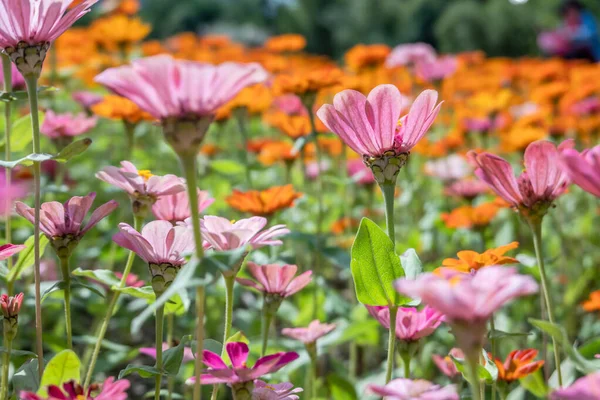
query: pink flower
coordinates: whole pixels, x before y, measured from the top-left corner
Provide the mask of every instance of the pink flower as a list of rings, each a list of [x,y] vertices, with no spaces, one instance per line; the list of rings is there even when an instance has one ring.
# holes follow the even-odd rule
[[[0,260],[4,260],[8,258],[26,248],[26,246],[25,245],[5,244],[4,245],[0,245]]]
[[[173,223],[183,221],[191,216],[191,212],[189,204],[189,197],[186,192],[180,192],[175,194],[159,197],[152,207],[152,211],[157,219],[169,221]],[[210,197],[209,192],[197,189],[198,203],[198,209],[200,214],[216,200]]]
[[[467,199],[473,199],[479,195],[485,193],[489,190],[489,186],[484,182],[478,179],[464,179],[452,183],[444,188],[444,194],[449,196],[460,197]]]
[[[177,60],[168,55],[158,55],[133,61],[130,65],[107,69],[96,77],[95,81],[107,87],[114,92],[131,100],[144,110],[158,119],[165,119],[171,117],[207,116],[212,115],[223,105],[237,95],[243,88],[266,80],[268,73],[257,63],[243,64],[229,62],[218,65],[207,64],[189,61]]]
[[[14,64],[11,64],[12,80],[11,78],[12,83],[12,87],[13,91],[21,90],[25,88],[25,81],[23,77]],[[3,74],[0,73],[0,88],[4,88],[4,81]]]
[[[32,392],[20,392],[20,400],[128,400],[127,391],[130,385],[129,381],[124,379],[117,380],[113,377],[108,377],[98,391],[98,385],[92,385],[86,390],[79,384],[74,381],[67,382],[60,387],[53,385],[47,387],[48,397],[42,397]]]
[[[426,306],[423,310],[419,311],[415,308],[398,308],[396,318],[396,335],[399,340],[408,342],[417,341],[422,338],[431,335],[444,320],[443,315],[439,312],[428,306]],[[388,330],[390,326],[390,316],[388,307],[376,306],[366,306],[370,314],[375,318]]]
[[[551,393],[550,398],[552,400],[596,400],[600,398],[600,372],[596,372],[576,380],[570,387],[558,389]]]
[[[388,400],[460,400],[455,385],[449,385],[444,387],[437,385],[425,380],[414,380],[399,378],[391,381],[384,386],[368,385],[368,389],[374,394],[384,396]]]
[[[191,348],[185,346],[183,353],[183,364],[194,360],[195,358]],[[156,347],[149,347],[147,348],[140,348],[139,351],[140,353],[151,357],[156,359]],[[167,342],[163,342],[162,348],[163,352],[172,347]]]
[[[442,181],[445,182],[461,179],[471,174],[472,169],[467,161],[461,156],[457,154],[453,154],[447,157],[438,159],[434,161],[427,161],[424,168],[426,174],[432,176],[436,177]]]
[[[321,323],[317,320],[313,320],[308,327],[304,328],[285,328],[282,330],[282,334],[288,336],[301,342],[307,345],[313,344],[320,338],[326,335],[332,331],[336,328],[336,324],[329,324]]]
[[[570,111],[574,114],[578,116],[589,115],[598,112],[600,109],[600,98],[596,97],[589,97],[578,102],[572,105]]]
[[[273,107],[283,112],[288,115],[307,115],[308,113],[300,98],[293,94],[287,94],[278,97],[274,99],[273,103]]]
[[[267,223],[267,219],[263,217],[253,217],[232,222],[225,218],[214,216],[205,216],[201,221],[201,228],[204,241],[203,245],[205,249],[213,249],[217,251],[225,251],[232,250],[243,247],[250,246],[254,249],[266,246],[277,246],[282,244],[282,241],[274,239],[290,232],[284,225],[276,225],[266,230],[262,231]],[[184,221],[186,225],[191,226],[191,219],[189,218]]]
[[[246,366],[249,350],[248,345],[242,342],[230,342],[226,344],[226,350],[232,364],[230,368],[219,355],[207,350],[203,350],[203,361],[205,365],[209,367],[201,377],[201,384],[208,385],[224,383],[234,386],[246,382],[251,382],[266,374],[276,372],[284,366],[298,358],[298,354],[294,352],[281,352],[259,358],[251,369]],[[188,380],[188,383],[194,383],[193,377]]]
[[[131,273],[129,273],[126,278],[125,285],[127,287],[143,287],[145,283],[144,282],[144,281],[139,279],[138,275]],[[120,279],[122,279],[123,275],[123,273],[119,272],[115,272],[115,276],[116,276]]]
[[[40,214],[41,230],[52,242],[53,246],[58,250],[63,247],[69,247],[70,242],[76,244],[86,232],[118,207],[118,203],[112,200],[98,207],[91,215],[87,223],[84,228],[83,221],[91,207],[96,196],[96,193],[91,193],[86,196],[74,196],[64,204],[54,201],[41,204]],[[21,202],[16,202],[16,212],[30,222],[34,224],[34,209]]]
[[[456,58],[452,56],[443,56],[431,61],[420,62],[416,64],[416,74],[419,78],[428,82],[437,81],[441,80],[453,74],[458,69],[458,62]]]
[[[432,359],[440,371],[445,375],[452,378],[460,374],[451,356],[460,359],[464,359],[464,354],[459,348],[454,348],[450,351],[450,355],[443,357],[436,354],[432,355]]]
[[[436,91],[426,90],[421,93],[412,105],[408,114],[401,119],[402,96],[395,86],[385,83],[374,88],[367,97],[355,90],[345,90],[336,94],[333,101],[333,105],[325,104],[317,111],[317,115],[330,131],[335,133],[351,148],[356,152],[364,156],[379,157],[391,151],[396,154],[409,152],[425,134],[438,114],[441,104],[436,105],[438,95]]]
[[[463,122],[466,129],[470,131],[486,132],[492,129],[500,129],[505,123],[505,119],[499,116],[494,119],[488,117],[482,118],[466,118]]]
[[[311,282],[312,271],[307,271],[296,277],[297,265],[285,265],[281,266],[274,264],[262,265],[258,265],[252,262],[248,262],[247,267],[252,275],[258,282],[242,278],[236,278],[237,282],[245,286],[251,287],[264,293],[269,294],[275,294],[283,298],[288,297],[298,292]]]
[[[308,162],[305,167],[305,172],[306,176],[310,181],[314,180],[322,173],[326,172],[331,169],[331,163],[327,160],[322,160],[320,164],[315,161]]]
[[[7,182],[4,169],[0,169],[0,216],[6,216],[12,213],[13,204],[16,199],[25,197],[28,192],[27,186],[23,182],[15,181],[11,181],[10,185],[7,185]]]
[[[99,94],[93,92],[83,91],[79,91],[71,93],[73,100],[80,104],[84,109],[88,110],[94,105],[102,101],[103,100],[103,96]]]
[[[73,137],[85,133],[96,126],[97,118],[95,117],[88,118],[83,114],[74,115],[70,113],[60,114],[56,114],[51,110],[47,110],[45,116],[43,123],[40,130],[42,134],[52,139],[56,139],[64,137]]]
[[[304,392],[302,388],[294,388],[292,383],[286,382],[278,384],[268,384],[261,380],[256,380],[254,383],[255,387],[252,393],[252,400],[298,400],[300,397],[294,394],[296,393]]]
[[[9,296],[3,293],[0,297],[0,307],[4,318],[9,319],[18,317],[21,307],[23,301],[24,293],[20,293],[15,296]]]
[[[430,45],[426,43],[411,43],[407,44],[402,44],[395,47],[388,56],[384,65],[389,68],[393,68],[401,66],[414,65],[420,63],[430,63],[435,61],[437,57],[437,54],[434,48]]]
[[[362,185],[374,184],[376,181],[370,169],[366,166],[362,160],[356,159],[348,160],[346,165],[348,174],[351,179],[355,182]]]
[[[564,150],[561,154],[564,168],[566,172],[573,182],[584,190],[592,194],[597,197],[600,197],[600,145],[580,153],[573,149]]]
[[[574,145],[573,140],[566,140],[557,147],[549,141],[541,140],[530,144],[525,151],[524,160],[526,170],[517,179],[510,164],[500,157],[487,153],[477,154],[471,151],[469,155],[479,168],[474,173],[501,197],[515,207],[521,209],[545,212],[555,199],[565,191],[569,182],[567,175],[560,166],[560,152],[565,149],[570,148]]]

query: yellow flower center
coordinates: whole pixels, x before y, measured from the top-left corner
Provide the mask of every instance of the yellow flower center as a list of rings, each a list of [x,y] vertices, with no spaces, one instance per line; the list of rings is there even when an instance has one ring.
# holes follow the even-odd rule
[[[153,175],[150,170],[138,170],[138,175],[140,176],[147,182]]]

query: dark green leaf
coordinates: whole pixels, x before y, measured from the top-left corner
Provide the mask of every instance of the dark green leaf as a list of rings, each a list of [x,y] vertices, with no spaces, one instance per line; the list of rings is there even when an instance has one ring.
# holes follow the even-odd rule
[[[336,399],[354,400],[358,398],[356,391],[352,383],[344,377],[340,375],[336,374],[329,374],[327,377],[327,385],[329,388],[331,394],[331,398]]]
[[[12,349],[10,355],[11,353],[11,358],[13,357],[17,358],[18,357],[27,357],[27,359],[37,358],[37,354],[33,352],[22,350],[16,350]],[[2,347],[0,347],[0,353],[5,354],[3,353],[7,353],[7,350]]]
[[[163,369],[170,375],[174,376],[178,374],[183,358],[185,346],[190,342],[192,338],[190,335],[185,335],[187,336],[182,337],[180,343],[176,346],[167,350],[163,354]]]
[[[119,372],[118,379],[120,379],[133,373],[137,373],[139,375],[143,378],[148,378],[154,376],[160,375],[160,372],[156,368],[152,366],[138,365],[129,364],[127,367]]]
[[[82,153],[92,144],[92,140],[88,138],[84,138],[73,142],[67,146],[55,156],[51,157],[58,162],[62,163],[66,162],[72,158]]]
[[[38,364],[37,359],[26,361],[12,376],[12,382],[15,393],[19,393],[22,391],[37,392],[39,385]]]

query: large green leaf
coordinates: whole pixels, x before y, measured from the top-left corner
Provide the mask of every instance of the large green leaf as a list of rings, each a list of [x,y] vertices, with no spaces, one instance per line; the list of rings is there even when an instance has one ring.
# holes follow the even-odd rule
[[[104,269],[88,270],[83,270],[80,268],[78,268],[72,271],[72,275],[85,277],[90,279],[101,283],[106,285],[110,287],[117,285],[119,285],[121,280],[113,271]]]
[[[13,282],[19,279],[21,275],[24,270],[30,267],[34,264],[34,236],[32,235],[26,240],[24,244],[27,247],[20,252],[19,251],[18,259],[14,266],[9,272],[7,276],[7,280]],[[40,248],[40,257],[43,255],[46,245],[50,242],[44,234],[40,234],[40,238],[39,242]]]
[[[539,398],[545,398],[548,396],[549,390],[543,378],[541,370],[539,370],[534,373],[529,374],[525,377],[519,380],[520,384],[527,390],[535,396]]]
[[[16,394],[22,391],[27,391],[36,392],[39,387],[39,383],[38,364],[37,359],[33,359],[26,362],[16,371],[12,377],[13,388]]]
[[[49,160],[54,160],[61,163],[65,163],[72,158],[84,152],[91,144],[93,140],[87,138],[76,141],[70,144],[57,154],[55,155],[44,153],[33,153],[19,159],[12,161],[0,161],[0,166],[7,168],[13,168],[19,165],[29,166],[36,162],[41,162]]]
[[[167,374],[174,376],[178,374],[181,365],[183,360],[185,346],[193,339],[190,335],[187,335],[183,337],[178,345],[167,350],[163,354],[163,370],[167,372]]]
[[[393,242],[377,224],[367,218],[363,218],[351,250],[351,269],[358,300],[365,305],[378,306],[404,305],[412,300],[399,294],[393,287],[394,281],[405,276],[399,257],[395,252]]]
[[[74,380],[79,383],[80,379],[80,370],[81,368],[80,361],[76,354],[71,350],[63,350],[52,358],[45,368],[37,394],[43,397],[47,396],[47,388],[51,385],[61,386],[65,383]]]

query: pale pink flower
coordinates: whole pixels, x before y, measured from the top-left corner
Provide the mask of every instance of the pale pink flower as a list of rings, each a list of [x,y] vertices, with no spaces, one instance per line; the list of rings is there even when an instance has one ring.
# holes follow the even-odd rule
[[[592,194],[597,197],[600,197],[600,145],[599,145],[580,153],[573,149],[564,150],[561,155],[564,168],[567,174],[573,182],[584,190]]]
[[[281,266],[276,264],[260,265],[248,261],[247,267],[257,282],[248,279],[240,278],[236,278],[237,282],[245,286],[251,287],[266,294],[275,294],[283,298],[288,297],[298,292],[310,283],[312,278],[312,271],[307,271],[295,277],[298,267],[295,265],[285,265]]]
[[[322,160],[320,164],[315,161],[308,162],[305,167],[305,172],[306,176],[310,181],[314,180],[322,173],[326,172],[331,169],[331,163],[327,160]]]
[[[579,116],[588,115],[595,113],[600,111],[600,98],[596,97],[589,97],[578,102],[572,105],[570,111],[574,114]]]
[[[466,129],[470,131],[482,132],[486,132],[492,130],[501,129],[506,123],[506,118],[503,118],[501,115],[494,118],[487,117],[481,118],[467,118],[462,121]]]
[[[595,372],[577,380],[569,387],[558,389],[551,393],[550,398],[552,400],[596,400],[600,399],[600,372]]]
[[[47,386],[48,397],[42,397],[32,392],[26,392],[22,391],[19,396],[20,400],[126,400],[129,398],[127,394],[130,384],[128,380],[123,379],[117,380],[113,377],[108,377],[98,390],[98,385],[92,385],[88,388],[84,390],[82,386],[74,381],[65,382],[61,387],[53,385]]]
[[[367,97],[355,90],[345,90],[336,94],[333,101],[333,105],[325,104],[317,111],[317,115],[330,131],[335,133],[351,148],[356,152],[364,156],[377,157],[383,156],[387,152],[392,151],[397,154],[409,152],[424,135],[433,123],[439,111],[441,103],[436,105],[438,94],[433,90],[425,90],[417,98],[412,105],[408,114],[400,119],[402,104],[402,97],[399,91],[394,85],[384,84],[374,88]]]
[[[14,200],[25,197],[27,195],[28,191],[27,185],[22,182],[12,180],[9,186],[7,182],[4,169],[0,168],[0,216],[9,216],[12,212]]]
[[[213,249],[217,251],[226,251],[249,246],[255,249],[266,246],[277,246],[282,244],[282,241],[275,238],[288,234],[290,231],[283,225],[276,225],[266,230],[262,230],[267,224],[267,218],[257,216],[233,222],[225,218],[214,216],[205,216],[201,221],[201,230],[204,241],[203,245],[205,249]],[[184,221],[186,225],[191,226],[191,219],[189,218]]]
[[[472,179],[468,178],[461,180],[457,181],[450,184],[444,188],[444,194],[451,196],[464,198],[469,200],[474,198],[481,194],[488,192],[489,186],[484,182],[478,179]]]
[[[437,57],[437,54],[434,48],[430,44],[418,42],[420,43],[416,43],[402,44],[397,46],[391,51],[386,60],[385,66],[389,68],[393,68],[401,66],[408,66],[423,63],[430,63],[435,61]]]
[[[18,317],[21,307],[23,301],[24,293],[20,293],[15,296],[9,296],[3,293],[0,297],[0,308],[2,312],[3,317],[7,319]]]
[[[443,182],[454,181],[465,177],[471,174],[472,169],[469,163],[461,156],[457,154],[453,154],[449,156],[432,161],[428,161],[425,163],[424,170],[427,175],[433,176],[439,179]]]
[[[432,359],[440,371],[445,375],[452,378],[460,374],[454,362],[451,357],[461,359],[465,358],[464,354],[461,350],[457,348],[453,348],[448,356],[443,357],[436,354],[432,355]]]
[[[189,204],[189,197],[186,192],[179,192],[179,193],[159,197],[152,207],[152,211],[157,219],[169,221],[173,223],[183,221],[191,216],[191,210]],[[198,203],[198,211],[201,213],[213,203],[215,199],[211,197],[208,192],[197,189]]]
[[[144,281],[139,279],[138,275],[131,273],[129,273],[125,281],[125,286],[128,287],[142,287],[146,284],[145,283]],[[115,272],[115,276],[117,276],[117,278],[122,279],[124,273],[120,272]]]
[[[41,133],[52,139],[57,139],[65,137],[72,137],[84,134],[96,126],[97,121],[97,117],[88,117],[83,113],[76,115],[70,113],[56,114],[51,110],[46,110],[44,121],[40,129]]]
[[[453,56],[443,56],[431,61],[420,62],[416,64],[416,74],[419,78],[428,82],[437,81],[441,80],[453,74],[458,69],[458,60]]]
[[[493,191],[513,206],[519,209],[531,209],[539,207],[545,207],[544,211],[551,205],[553,201],[565,191],[569,182],[568,177],[560,164],[560,152],[575,145],[572,140],[566,140],[557,147],[551,142],[544,140],[540,140],[530,144],[525,151],[524,162],[526,169],[517,179],[510,164],[502,158],[492,154],[470,152],[469,155],[479,168],[474,172],[480,179],[488,184]]]
[[[300,397],[294,394],[303,392],[303,388],[294,388],[293,384],[289,382],[286,382],[278,384],[268,384],[261,380],[256,380],[254,383],[255,386],[252,392],[252,400],[298,400]]]
[[[208,368],[201,377],[201,383],[204,385],[210,385],[223,383],[232,385],[235,389],[236,384],[254,381],[266,374],[275,372],[298,358],[298,354],[294,352],[282,352],[269,355],[259,358],[251,369],[247,367],[247,360],[249,352],[248,345],[242,342],[230,342],[226,344],[226,351],[231,361],[232,367],[228,366],[219,355],[207,350],[203,350],[203,362]],[[192,385],[195,381],[194,376],[186,381]]]
[[[40,213],[40,229],[50,240],[55,241],[67,237],[71,240],[78,240],[89,230],[118,207],[118,203],[112,200],[100,206],[92,213],[85,227],[83,221],[90,209],[96,196],[96,193],[91,193],[86,196],[74,196],[63,204],[55,201],[42,203]],[[30,222],[34,224],[34,209],[21,202],[16,202],[16,212]]]
[[[0,245],[0,260],[4,260],[21,251],[27,247],[25,245],[5,244],[4,245]]]
[[[297,96],[293,94],[287,94],[275,98],[273,102],[273,106],[274,108],[283,112],[288,115],[308,115],[308,112],[303,104],[301,99]]]
[[[188,118],[192,116],[211,116],[223,105],[236,96],[239,91],[248,86],[262,82],[267,79],[267,73],[258,63],[243,64],[231,62],[215,65],[175,59],[168,55],[158,55],[133,61],[130,65],[107,69],[96,77],[95,81],[107,87],[114,92],[133,101],[142,109],[158,119],[174,117]]]
[[[195,358],[191,348],[187,347],[184,347],[183,354],[183,358],[182,363],[186,363],[194,360]],[[147,347],[138,349],[140,353],[156,359],[156,347]],[[163,342],[162,347],[163,353],[171,347],[167,342]]]
[[[372,385],[367,385],[370,392],[380,396],[384,396],[386,400],[460,400],[455,385],[449,385],[444,387],[425,380],[414,380],[399,378],[391,381],[384,386]]]
[[[12,74],[11,77],[12,87],[13,91],[23,90],[24,89],[26,85],[25,81],[23,77],[14,64],[11,63],[11,70]],[[0,88],[4,88],[4,78],[2,73],[0,73]]]
[[[411,307],[402,307],[398,308],[396,318],[396,335],[398,339],[407,342],[417,341],[422,338],[431,335],[439,326],[444,321],[444,315],[428,306],[425,306],[421,311]],[[390,326],[390,316],[389,307],[381,306],[366,306],[370,314],[375,318],[388,330]]]
[[[282,330],[282,334],[304,343],[306,345],[314,344],[318,339],[326,335],[332,331],[336,328],[336,324],[330,324],[322,323],[318,320],[313,320],[307,327],[303,328],[285,328]]]
[[[99,94],[93,92],[85,91],[79,91],[71,93],[73,100],[80,104],[84,109],[88,110],[94,105],[99,103],[103,100],[103,96]]]
[[[348,175],[354,182],[358,184],[365,185],[373,184],[376,182],[375,178],[370,169],[366,166],[362,160],[357,159],[347,160],[347,171]]]

